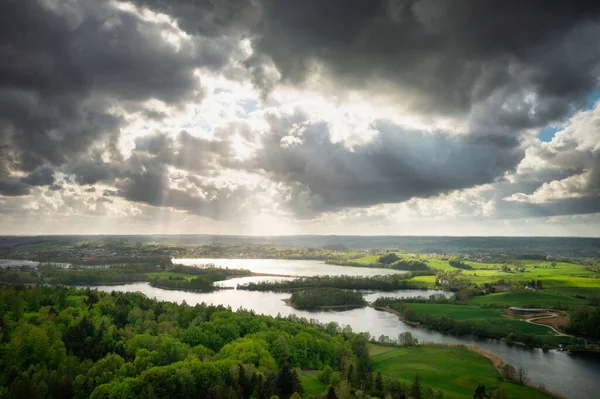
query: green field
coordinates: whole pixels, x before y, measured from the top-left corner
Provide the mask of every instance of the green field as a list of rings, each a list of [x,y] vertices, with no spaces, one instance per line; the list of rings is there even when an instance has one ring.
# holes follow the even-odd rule
[[[299,373],[300,378],[304,392],[304,397],[314,397],[318,396],[324,392],[328,387],[317,379],[317,375],[318,371],[312,370],[300,370]]]
[[[423,303],[411,303],[407,305],[417,314],[425,313],[438,318],[444,316],[451,319],[465,321],[475,321],[487,324],[501,330],[508,331],[520,331],[524,333],[539,335],[543,335],[552,334],[552,330],[543,326],[527,323],[521,320],[509,319],[503,316],[502,311],[495,309],[483,308],[478,306],[464,305],[435,304]]]
[[[506,292],[486,295],[471,298],[469,303],[475,305],[497,305],[507,307],[514,306],[525,307],[529,306],[538,307],[552,307],[558,303],[574,305],[585,305],[588,301],[564,295],[556,295],[542,292],[528,291],[518,291],[516,292]]]
[[[419,374],[425,386],[433,387],[443,392],[444,398],[455,399],[472,397],[476,387],[480,384],[484,384],[489,392],[497,387],[501,386],[510,393],[510,399],[548,399],[552,396],[532,388],[502,381],[501,376],[488,359],[465,348],[449,348],[420,346],[409,348],[382,347],[377,345],[372,345],[370,349],[373,371],[399,378],[402,382],[409,383],[413,380],[415,373]]]

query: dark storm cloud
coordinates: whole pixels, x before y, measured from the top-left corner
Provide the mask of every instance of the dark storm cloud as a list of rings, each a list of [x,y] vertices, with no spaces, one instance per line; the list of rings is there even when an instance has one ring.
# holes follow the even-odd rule
[[[527,1],[475,0],[444,1],[440,0],[305,0],[268,0],[215,2],[209,1],[187,1],[142,0],[138,2],[172,15],[189,33],[202,32],[216,35],[245,30],[253,40],[255,55],[246,63],[252,73],[254,83],[268,90],[274,86],[273,75],[264,74],[272,62],[281,75],[282,82],[302,85],[312,73],[316,64],[324,65],[326,71],[338,84],[336,89],[367,88],[378,82],[389,89],[390,94],[398,93],[402,103],[424,113],[467,113],[480,103],[472,121],[477,126],[484,121],[512,128],[539,126],[562,117],[572,106],[577,106],[596,85],[600,58],[599,33],[600,3],[587,1],[551,2],[540,0]],[[525,92],[536,94],[535,105],[524,103]]]
[[[5,145],[8,156],[0,160],[0,170],[8,175],[10,171],[32,171],[45,165],[60,166],[87,152],[95,144],[114,153],[123,121],[108,110],[115,105],[140,107],[139,102],[154,98],[173,104],[177,104],[196,95],[199,88],[193,74],[196,67],[219,69],[227,62],[232,48],[231,42],[224,38],[204,39],[198,37],[181,41],[179,50],[163,39],[162,32],[173,29],[163,23],[148,23],[131,13],[118,10],[105,1],[52,2],[7,0],[0,3],[0,145]],[[108,177],[109,170],[89,164],[77,166],[79,175],[92,175],[79,181],[88,184]],[[26,193],[17,183],[11,182],[12,191]]]
[[[509,100],[521,87],[540,93],[538,112],[526,121],[514,121],[519,127],[536,125],[562,116],[570,104],[580,101],[596,84],[593,69],[600,59],[596,28],[586,28],[588,23],[597,24],[600,13],[600,5],[594,2],[500,1],[460,1],[454,2],[429,0],[399,1],[290,1],[265,1],[264,15],[258,30],[257,51],[272,58],[284,79],[294,83],[302,83],[311,72],[311,60],[323,63],[341,84],[359,88],[379,79],[407,90],[402,96],[416,108],[428,112],[467,112],[475,104],[495,95],[498,89],[506,91],[499,97]],[[505,116],[498,121],[511,125],[513,114],[520,114],[515,107],[509,116]]]
[[[466,134],[462,136],[417,132],[380,123],[376,128],[379,132],[374,141],[349,150],[343,143],[333,144],[325,124],[306,124],[302,138],[289,136],[294,124],[272,127],[272,134],[262,138],[263,149],[255,159],[239,167],[263,171],[276,181],[284,182],[289,190],[280,197],[299,214],[309,215],[326,210],[391,202],[401,202],[414,197],[427,197],[454,190],[492,182],[514,169],[524,155],[522,136],[527,129],[542,127],[581,107],[587,95],[595,89],[600,75],[600,4],[592,2],[498,1],[375,0],[371,1],[322,0],[261,0],[237,2],[139,0],[141,4],[173,16],[184,31],[215,36],[246,33],[252,41],[254,53],[244,64],[253,83],[266,93],[281,83],[303,86],[318,68],[334,85],[323,88],[343,97],[345,90],[362,89],[369,93],[390,95],[399,104],[423,115],[458,116],[466,121]],[[293,123],[308,123],[301,117]]]
[[[410,131],[381,120],[372,126],[378,133],[372,141],[350,148],[342,142],[332,143],[328,125],[322,122],[312,122],[303,118],[300,113],[284,117],[270,117],[271,132],[263,138],[262,144],[264,148],[255,159],[248,161],[246,167],[264,171],[271,178],[289,185],[289,191],[283,197],[298,216],[310,217],[319,212],[350,207],[363,207],[377,204],[402,202],[414,197],[429,197],[456,189],[466,188],[492,181],[516,165],[522,156],[511,139],[505,143],[489,138],[465,136],[454,137],[438,132]]]
[[[526,129],[542,127],[576,109],[596,86],[600,75],[600,3],[581,2],[461,0],[453,1],[419,0],[132,0],[135,4],[172,17],[190,36],[174,42],[165,39],[164,32],[176,33],[167,22],[149,22],[134,13],[117,9],[107,0],[41,1],[0,1],[0,195],[28,195],[35,186],[62,187],[53,180],[57,170],[79,185],[107,184],[115,189],[102,191],[101,197],[117,197],[157,207],[169,207],[212,218],[235,217],[236,210],[250,205],[258,191],[240,186],[222,187],[208,181],[229,169],[257,172],[279,184],[279,197],[274,200],[304,218],[321,212],[405,201],[493,182],[514,169],[524,155],[523,136]],[[282,83],[302,88],[318,69],[328,81],[321,89],[342,98],[347,91],[364,90],[365,96],[382,94],[420,117],[444,115],[465,124],[462,133],[416,131],[379,120],[370,127],[378,132],[372,141],[356,145],[333,141],[328,125],[300,112],[288,118],[266,116],[272,128],[260,136],[247,127],[231,126],[213,131],[214,139],[199,138],[187,132],[152,134],[137,138],[131,156],[120,154],[118,143],[126,120],[113,112],[116,107],[158,122],[169,115],[143,106],[145,100],[158,99],[174,107],[203,96],[194,72],[201,67],[237,79],[243,75],[266,95]],[[582,197],[548,205],[503,202],[500,206],[517,207],[532,214],[570,212],[568,204],[592,211],[599,173],[591,173],[588,184],[579,188]],[[546,173],[566,177],[590,171],[598,161],[585,161],[586,153],[561,149],[561,170]],[[230,139],[234,136],[264,147],[246,161],[239,161]],[[236,51],[240,38],[250,39],[254,53],[245,61]],[[528,196],[545,181],[523,183]]]
[[[23,177],[15,178],[5,177],[0,179],[0,195],[15,196],[26,195],[30,193],[31,187],[40,186],[52,186],[55,182],[53,170],[47,167],[42,167]]]
[[[240,210],[252,195],[252,191],[244,187],[219,187],[187,174],[176,176],[171,175],[167,164],[158,157],[140,152],[131,157],[128,162],[127,169],[123,176],[116,181],[117,195],[130,201],[142,203],[158,207],[168,207],[194,214],[218,220],[230,219],[235,220],[239,217]],[[172,181],[183,180],[184,184],[180,187],[172,187]]]

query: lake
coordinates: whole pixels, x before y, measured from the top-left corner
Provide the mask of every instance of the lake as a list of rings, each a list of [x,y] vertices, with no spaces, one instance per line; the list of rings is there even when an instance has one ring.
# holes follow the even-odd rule
[[[342,326],[350,325],[355,332],[368,332],[374,337],[385,335],[396,339],[401,332],[409,331],[422,342],[431,342],[451,344],[474,344],[488,351],[498,355],[517,368],[522,367],[527,371],[530,381],[568,398],[579,399],[597,398],[600,391],[600,357],[593,355],[574,355],[564,352],[552,351],[545,353],[540,350],[508,345],[500,341],[467,337],[456,337],[429,330],[408,325],[399,320],[395,315],[368,307],[341,311],[329,310],[311,311],[297,310],[285,304],[282,299],[290,297],[288,293],[246,291],[233,289],[204,293],[196,293],[168,290],[152,287],[147,283],[132,283],[130,284],[91,287],[107,292],[116,291],[138,291],[151,298],[180,303],[184,301],[191,305],[203,303],[228,306],[235,310],[242,308],[255,311],[256,313],[272,316],[285,316],[294,314],[300,317],[316,320],[322,323],[335,322]],[[219,259],[173,259],[173,262],[188,265],[200,265],[212,263],[219,267],[244,268],[260,273],[302,276],[319,275],[366,275],[391,274],[399,272],[394,270],[349,267],[328,265],[320,261],[301,260]],[[410,297],[430,295],[441,291],[425,290],[401,290],[392,292],[365,292],[364,296],[367,301],[373,301],[381,296]],[[223,286],[231,287],[252,281],[281,280],[288,278],[271,276],[265,277],[251,276],[227,280],[217,283]]]
[[[298,276],[337,275],[364,276],[385,275],[404,273],[407,271],[379,268],[374,268],[352,267],[332,265],[327,264],[323,261],[311,260],[258,259],[172,259],[173,264],[180,264],[190,266],[198,266],[202,265],[213,264],[218,267],[224,267],[244,269],[248,269],[256,273],[276,274]]]

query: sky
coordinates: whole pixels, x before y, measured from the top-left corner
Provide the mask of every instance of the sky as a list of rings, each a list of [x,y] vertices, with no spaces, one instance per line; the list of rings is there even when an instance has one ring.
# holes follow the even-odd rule
[[[250,235],[323,234],[390,235],[600,236],[600,3],[587,1],[417,0],[193,0],[5,0],[0,3],[0,234],[246,234]]]

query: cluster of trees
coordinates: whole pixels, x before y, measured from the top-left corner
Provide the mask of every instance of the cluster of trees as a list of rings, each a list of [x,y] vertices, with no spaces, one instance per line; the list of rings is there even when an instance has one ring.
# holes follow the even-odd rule
[[[290,291],[309,288],[332,288],[356,290],[372,290],[391,291],[403,289],[426,289],[426,283],[408,280],[414,274],[410,273],[383,276],[319,276],[282,281],[267,281],[238,285],[236,288],[253,291]]]
[[[391,265],[393,269],[401,270],[416,271],[428,271],[432,270],[428,264],[424,262],[414,259],[401,259]]]
[[[473,321],[452,319],[445,316],[438,317],[425,313],[418,313],[413,311],[404,299],[388,298],[378,298],[373,304],[374,306],[387,307],[400,313],[405,320],[423,325],[431,329],[445,333],[459,336],[464,335],[472,335],[478,337],[500,339],[504,338],[511,342],[519,342],[532,347],[542,347],[547,344],[534,334],[528,334],[518,331],[512,331],[510,328],[491,324],[482,320]]]
[[[152,300],[138,293],[110,293],[61,287],[31,287],[13,286],[0,289],[0,397],[7,398],[81,398],[138,397],[269,398],[274,394],[286,399],[296,392],[302,393],[296,369],[322,369],[327,366],[343,374],[352,369],[358,385],[368,372],[367,341],[365,337],[347,332],[341,335],[339,327],[317,325],[298,318],[273,318],[242,311],[234,312],[221,306],[177,304]]]
[[[387,268],[396,270],[411,271],[432,272],[431,267],[424,261],[413,259],[403,259],[397,256],[395,252],[390,252],[379,257],[376,263],[369,263],[371,264],[362,263],[351,260],[345,260],[335,259],[326,261],[327,264],[331,264],[345,266],[358,267]]]
[[[600,339],[600,307],[593,308],[581,308],[572,315],[570,324],[564,329],[567,333]]]
[[[299,309],[315,309],[323,307],[362,306],[367,304],[360,292],[327,288],[314,288],[316,289],[298,290],[293,292],[290,299],[292,306]]]
[[[449,265],[456,268],[466,270],[471,270],[474,268],[468,264],[464,262],[459,258],[452,258],[448,260]]]
[[[212,291],[218,288],[213,283],[217,281],[221,281],[228,278],[251,275],[251,271],[247,269],[240,269],[220,268],[213,265],[207,265],[201,268],[181,265],[174,265],[170,271],[198,277],[188,278],[184,276],[175,276],[171,275],[165,276],[155,276],[150,278],[150,285],[160,288],[200,292]]]
[[[125,283],[148,281],[153,285],[162,288],[198,291],[205,291],[214,289],[211,283],[233,277],[252,275],[251,271],[246,269],[238,269],[220,268],[213,265],[207,265],[200,267],[168,264],[163,262],[159,264],[153,263],[128,263],[94,268],[74,269],[50,266],[41,266],[37,269],[24,267],[11,270],[0,270],[0,281],[13,284],[37,284],[41,283],[67,285],[91,285]],[[183,277],[178,278],[171,275],[157,276],[153,274],[159,272],[174,272],[198,277],[190,279]]]
[[[389,252],[384,255],[380,256],[377,261],[377,262],[385,265],[389,265],[401,259],[393,252]]]
[[[30,283],[34,284],[41,283],[72,285],[105,284],[124,283],[128,282],[145,281],[147,280],[145,273],[158,271],[156,264],[142,263],[131,263],[129,264],[117,265],[101,268],[89,268],[76,270],[50,266],[41,266],[37,269],[30,269],[8,270],[0,271],[0,281],[15,284],[23,284]]]
[[[457,299],[456,294],[448,297],[442,294],[433,294],[428,297],[419,296],[415,297],[405,297],[401,298],[395,297],[381,297],[376,300],[373,304],[390,303],[395,303],[399,302],[406,303],[422,303],[445,304],[457,304],[459,303]],[[380,306],[385,306],[383,305],[377,305]]]
[[[188,279],[184,277],[174,277],[170,276],[166,278],[156,277],[151,278],[150,285],[160,288],[167,289],[179,290],[197,292],[207,292],[215,290],[217,288],[213,284],[216,280],[203,276]]]
[[[327,367],[318,374],[318,378],[323,384],[330,385],[324,398],[329,399],[363,397],[402,399],[411,398],[415,399],[432,398],[440,398],[444,395],[440,392],[423,386],[420,375],[416,374],[411,384],[401,383],[399,380],[388,375],[383,375],[379,372],[375,373],[367,372],[362,380],[358,380],[358,375],[353,368],[348,368],[344,373],[336,372],[332,369]]]

